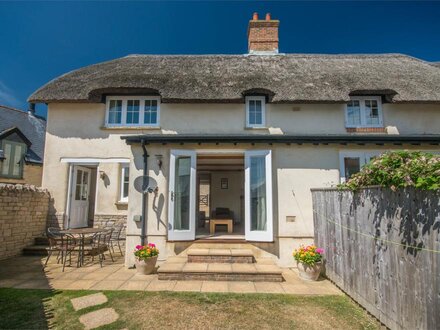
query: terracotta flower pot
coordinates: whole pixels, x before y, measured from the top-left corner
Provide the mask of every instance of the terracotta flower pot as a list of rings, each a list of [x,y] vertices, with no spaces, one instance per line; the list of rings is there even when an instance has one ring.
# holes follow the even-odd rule
[[[137,273],[141,275],[147,275],[152,273],[155,269],[156,264],[158,256],[154,256],[154,257],[147,258],[146,260],[138,260],[136,257],[136,262],[135,262]]]
[[[322,268],[322,262],[315,263],[315,265],[313,266],[309,266],[309,265],[298,262],[297,264],[299,272],[300,277],[305,280],[313,281],[317,281],[320,275]]]

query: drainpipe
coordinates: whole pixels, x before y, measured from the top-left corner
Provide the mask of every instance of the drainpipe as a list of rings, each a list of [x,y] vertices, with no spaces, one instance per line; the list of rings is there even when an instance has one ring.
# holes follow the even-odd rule
[[[147,205],[147,192],[146,190],[148,182],[147,181],[148,166],[147,161],[149,156],[145,145],[145,140],[141,140],[141,143],[143,151],[144,166],[143,169],[143,182],[142,189],[143,187],[142,198],[142,213],[141,226],[142,230],[141,235],[141,245],[145,245],[146,231],[146,227]]]

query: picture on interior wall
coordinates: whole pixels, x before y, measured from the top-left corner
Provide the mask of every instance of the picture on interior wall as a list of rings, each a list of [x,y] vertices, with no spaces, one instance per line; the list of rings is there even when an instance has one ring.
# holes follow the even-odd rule
[[[221,189],[228,189],[228,178],[221,178]]]

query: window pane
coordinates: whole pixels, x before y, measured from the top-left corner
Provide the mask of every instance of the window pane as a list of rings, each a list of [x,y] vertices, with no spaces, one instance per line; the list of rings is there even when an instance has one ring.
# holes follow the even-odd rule
[[[262,112],[260,111],[256,113],[256,117],[255,122],[256,124],[261,125],[262,123]]]
[[[262,101],[258,100],[249,100],[248,107],[248,115],[249,125],[260,125],[263,123],[262,116]]]
[[[109,108],[108,121],[111,124],[119,124],[121,123],[122,111],[122,100],[111,100],[109,104]]]
[[[129,124],[138,124],[139,122],[140,102],[139,100],[128,100],[127,103],[127,114],[126,123]]]
[[[260,101],[255,101],[255,111],[260,112],[262,111],[262,102]]]
[[[82,200],[87,200],[88,196],[88,177],[89,173],[84,171],[83,176],[82,186],[81,197]]]
[[[5,158],[2,163],[2,172],[0,172],[4,175],[8,175],[9,173],[10,160],[12,155],[12,148],[11,144],[5,143],[4,146],[4,156]]]
[[[128,197],[129,181],[129,169],[128,167],[124,167],[123,170],[123,179],[122,186],[123,184],[122,193],[122,198],[126,198]]]
[[[157,100],[146,100],[145,102],[144,115],[144,124],[157,124],[157,109],[158,103],[157,105]]]
[[[190,183],[191,161],[190,157],[183,156],[176,159],[175,168],[175,180],[174,203],[174,230],[189,230],[190,224]]]
[[[265,231],[267,227],[266,204],[266,179],[265,156],[256,156],[250,158],[250,206],[251,228],[252,231]]]
[[[369,125],[377,125],[380,123],[379,119],[378,102],[375,100],[367,100],[365,101],[366,119],[366,124]]]
[[[354,100],[347,103],[347,124],[351,126],[354,126],[361,125],[361,117],[360,104],[358,100]]]
[[[20,176],[21,172],[20,170],[22,165],[23,150],[23,146],[20,145],[16,145],[15,147],[13,160],[12,175],[15,176]]]
[[[360,159],[357,157],[352,157],[354,158],[349,157],[345,157],[344,159],[345,177],[347,180],[354,174],[359,172],[360,170]]]

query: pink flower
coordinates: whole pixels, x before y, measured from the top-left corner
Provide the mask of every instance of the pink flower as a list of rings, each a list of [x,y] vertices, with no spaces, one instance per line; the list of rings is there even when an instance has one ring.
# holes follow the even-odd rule
[[[317,253],[322,254],[324,253],[324,250],[321,248],[317,248],[316,251]]]
[[[136,249],[139,250],[143,248],[143,246],[141,245],[136,245]]]
[[[156,245],[152,243],[147,244],[151,247],[155,247]]]

